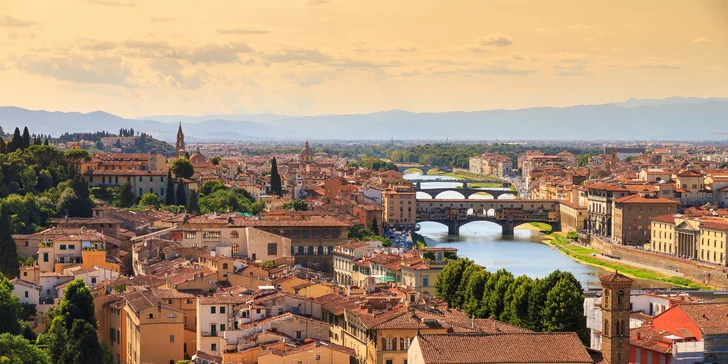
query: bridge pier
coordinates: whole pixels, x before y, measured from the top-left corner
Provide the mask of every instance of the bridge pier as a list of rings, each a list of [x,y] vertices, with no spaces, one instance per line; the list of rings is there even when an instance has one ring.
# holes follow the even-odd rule
[[[459,233],[460,223],[456,220],[451,220],[446,224],[448,228],[448,234],[451,235],[459,235]]]
[[[464,189],[468,188],[468,184],[467,182],[463,182],[462,184],[462,188]]]
[[[514,235],[514,233],[515,223],[511,221],[506,221],[506,222],[502,224],[502,235],[506,236],[510,236]]]

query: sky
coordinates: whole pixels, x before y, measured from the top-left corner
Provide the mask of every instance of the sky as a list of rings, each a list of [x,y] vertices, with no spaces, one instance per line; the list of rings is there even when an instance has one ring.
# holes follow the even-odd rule
[[[291,115],[364,113],[396,109],[418,112],[463,111],[608,103],[634,98],[661,98],[675,96],[728,97],[728,1],[718,0],[593,0],[447,0],[237,0],[233,1],[147,0],[0,0],[0,104],[33,109],[88,112],[101,110],[127,117],[167,114],[273,113]]]

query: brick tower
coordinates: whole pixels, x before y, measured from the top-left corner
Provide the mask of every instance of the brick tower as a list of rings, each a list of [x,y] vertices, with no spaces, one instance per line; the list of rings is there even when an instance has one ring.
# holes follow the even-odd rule
[[[602,354],[609,364],[629,364],[630,346],[629,326],[630,318],[630,293],[633,280],[616,272],[600,278],[601,284],[603,289],[602,300]]]

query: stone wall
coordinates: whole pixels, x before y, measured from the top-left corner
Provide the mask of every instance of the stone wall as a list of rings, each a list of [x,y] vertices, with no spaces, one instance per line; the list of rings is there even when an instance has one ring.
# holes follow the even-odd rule
[[[590,244],[597,250],[620,258],[621,260],[643,264],[662,269],[675,270],[680,273],[684,274],[686,278],[691,278],[708,286],[713,287],[719,290],[724,290],[728,289],[728,270],[724,267],[707,264],[678,258],[625,246],[607,243],[596,237],[591,236]]]

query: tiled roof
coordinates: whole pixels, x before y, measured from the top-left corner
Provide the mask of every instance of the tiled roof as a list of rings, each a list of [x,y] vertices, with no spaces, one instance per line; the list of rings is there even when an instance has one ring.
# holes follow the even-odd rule
[[[679,205],[680,201],[659,197],[647,197],[639,195],[631,195],[623,197],[613,200],[617,203],[638,204],[672,204]]]
[[[686,170],[676,175],[679,177],[701,177],[703,176],[699,173],[694,171],[688,170]]]
[[[665,223],[669,223],[674,224],[675,222],[675,218],[673,214],[669,214],[667,215],[663,215],[656,217],[652,218],[651,221],[655,221]]]
[[[322,309],[324,309],[330,312],[335,315],[344,315],[344,310],[347,305],[353,305],[353,303],[349,303],[349,300],[345,297],[341,295],[335,293],[331,293],[325,295],[314,298],[313,301],[321,305]]]
[[[701,221],[700,228],[702,229],[706,229],[722,231],[728,231],[728,221],[719,221],[709,220],[707,221]]]
[[[593,363],[591,357],[575,333],[521,333],[492,335],[488,334],[453,334],[419,335],[418,339],[424,362],[431,364],[474,364],[497,363]]]
[[[672,340],[666,338],[664,337],[672,335],[672,333],[664,330],[660,330],[650,326],[644,326],[642,327],[630,329],[630,345],[643,348],[652,351],[667,354],[672,352]]]
[[[680,309],[693,321],[704,334],[728,334],[728,303],[702,303],[698,304],[681,304],[677,306]]]
[[[616,272],[602,277],[600,279],[601,282],[622,282],[626,283],[629,282],[629,283],[633,282],[633,280],[615,271]]]

